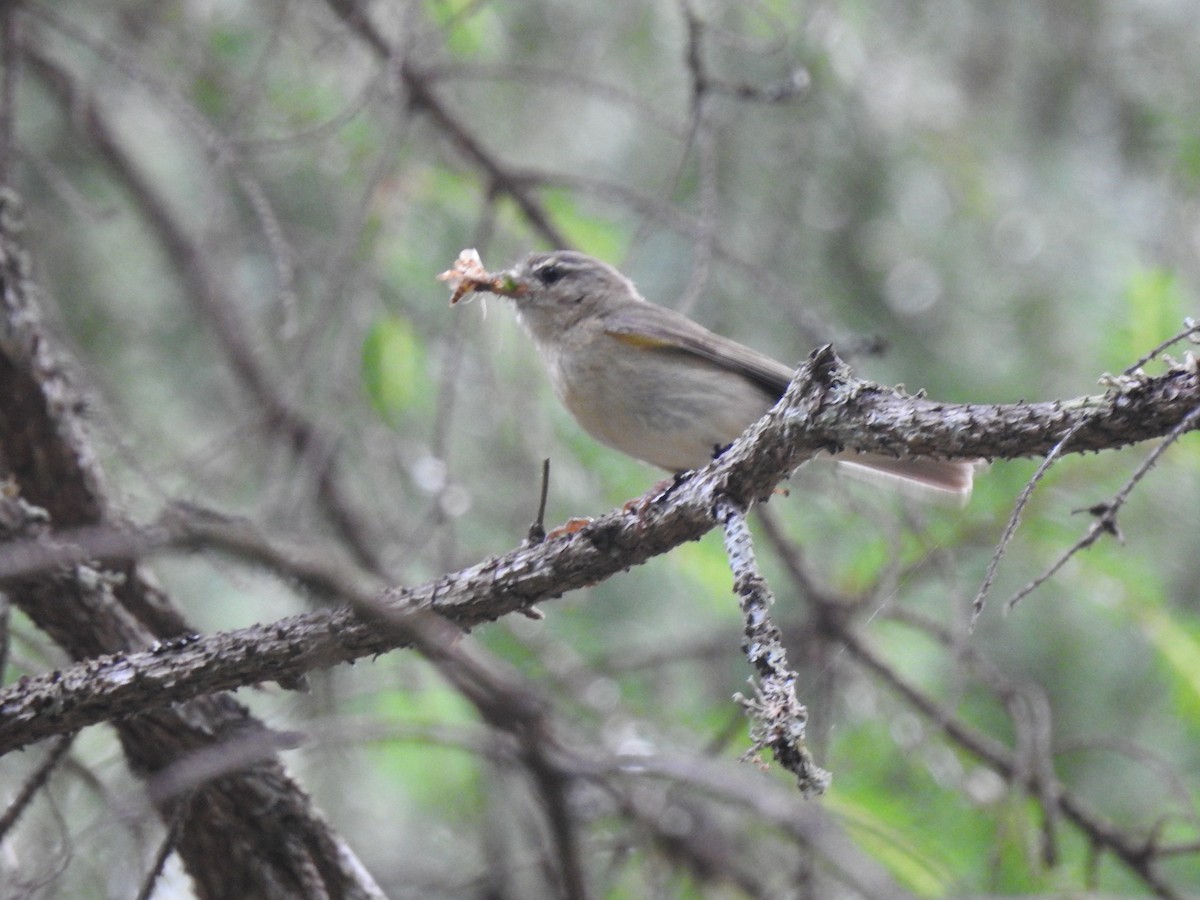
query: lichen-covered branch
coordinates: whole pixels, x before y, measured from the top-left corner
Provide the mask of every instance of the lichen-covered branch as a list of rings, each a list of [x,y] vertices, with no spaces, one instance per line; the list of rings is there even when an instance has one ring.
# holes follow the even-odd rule
[[[1200,374],[1192,358],[1158,376],[1140,375],[1109,379],[1106,393],[1063,400],[1008,404],[949,404],[909,395],[900,389],[890,388],[855,378],[847,366],[827,347],[815,351],[808,364],[819,368],[827,390],[819,409],[798,425],[806,444],[904,456],[1005,459],[1045,455],[1075,428],[1061,452],[1073,453],[1113,449],[1166,435],[1200,404]]]
[[[718,502],[717,515],[724,528],[726,553],[734,576],[734,592],[738,596],[744,623],[743,649],[758,678],[754,685],[754,697],[740,698],[751,717],[752,756],[769,749],[781,766],[795,775],[802,794],[811,795],[823,793],[830,781],[830,774],[816,765],[805,743],[807,711],[795,693],[796,674],[790,667],[780,631],[771,619],[770,608],[774,601],[770,588],[758,570],[749,529],[743,511],[722,499]]]

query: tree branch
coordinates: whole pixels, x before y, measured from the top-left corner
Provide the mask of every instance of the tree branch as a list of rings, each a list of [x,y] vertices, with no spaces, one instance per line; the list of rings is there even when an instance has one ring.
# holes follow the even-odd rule
[[[865,451],[966,458],[1029,456],[1053,447],[1063,432],[1078,428],[1069,446],[1075,451],[1103,449],[1157,437],[1177,427],[1200,402],[1200,382],[1195,369],[1180,365],[1159,376],[1132,379],[1106,394],[1066,401],[983,406],[935,403],[856,378],[828,346],[815,351],[797,373],[782,402],[709,466],[686,476],[666,492],[651,492],[638,502],[599,517],[578,532],[532,546],[524,546],[417,586],[389,588],[377,600],[395,616],[431,611],[467,629],[605,579],[699,537],[717,524],[713,512],[722,496],[746,509],[763,499],[800,464],[819,451],[851,447]],[[392,650],[407,641],[361,621],[348,608],[295,616],[272,624],[161,644],[151,651],[90,660],[60,673],[28,679],[0,694],[0,749],[10,749],[103,720],[210,692],[272,680],[300,678],[306,671]],[[313,574],[284,557],[246,545],[241,552],[293,577]],[[206,534],[195,526],[175,544],[216,546],[229,544],[220,527]],[[331,573],[323,588],[345,600],[352,590]],[[14,576],[0,556],[0,582]]]
[[[724,500],[719,500],[716,513],[724,527],[726,552],[734,577],[734,591],[738,596],[744,623],[743,649],[758,678],[754,685],[754,697],[737,696],[750,715],[752,746],[747,756],[754,759],[763,749],[769,749],[781,766],[795,775],[801,792],[807,796],[823,794],[831,779],[830,774],[816,765],[806,744],[807,711],[795,693],[796,672],[790,667],[779,628],[771,621],[770,610],[775,600],[758,567],[744,513]]]

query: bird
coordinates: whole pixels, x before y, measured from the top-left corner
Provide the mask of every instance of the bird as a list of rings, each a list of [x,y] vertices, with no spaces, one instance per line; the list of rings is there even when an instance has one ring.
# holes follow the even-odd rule
[[[455,284],[454,302],[467,290],[492,292],[507,297],[537,349],[558,398],[585,432],[601,443],[674,474],[703,467],[776,404],[793,378],[793,369],[767,355],[707,329],[680,312],[646,301],[629,278],[607,263],[575,250],[531,253],[512,268],[496,275],[484,271],[475,251],[465,251],[456,268],[440,277]],[[859,473],[872,474],[912,493],[944,497],[964,502],[972,490],[975,462],[886,456],[843,452],[835,458]]]

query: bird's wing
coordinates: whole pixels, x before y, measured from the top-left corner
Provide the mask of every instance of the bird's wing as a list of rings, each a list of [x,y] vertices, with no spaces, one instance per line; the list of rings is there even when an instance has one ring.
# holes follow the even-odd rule
[[[747,378],[773,399],[780,397],[794,374],[790,368],[757,351],[712,332],[673,310],[644,303],[629,303],[605,318],[605,331],[615,338],[636,347],[689,354]]]
[[[750,348],[711,332],[677,312],[645,303],[630,303],[605,318],[605,331],[615,338],[633,346],[650,350],[688,354],[745,377],[776,401],[782,394],[794,374],[788,367]],[[975,462],[926,459],[901,459],[871,454],[844,453],[837,456],[838,461],[853,472],[863,473],[909,489],[923,497],[950,498],[962,504],[970,496]]]

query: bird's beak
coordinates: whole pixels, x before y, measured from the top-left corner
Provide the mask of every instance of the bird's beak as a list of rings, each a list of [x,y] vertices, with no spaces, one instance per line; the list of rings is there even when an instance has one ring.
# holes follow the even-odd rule
[[[519,270],[515,267],[495,274],[489,287],[492,293],[514,298],[519,297],[528,292],[528,282],[519,274]]]

